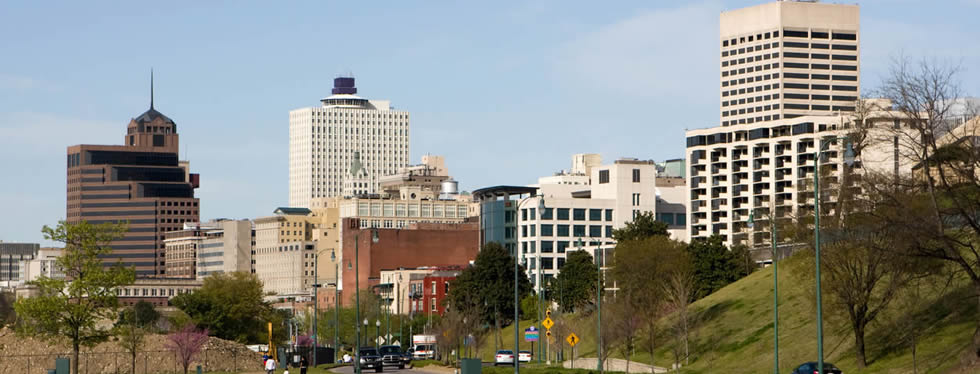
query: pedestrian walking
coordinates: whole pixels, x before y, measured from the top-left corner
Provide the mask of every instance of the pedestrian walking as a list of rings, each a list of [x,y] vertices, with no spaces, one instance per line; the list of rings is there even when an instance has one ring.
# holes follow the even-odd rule
[[[276,368],[276,364],[275,360],[271,357],[267,357],[264,367],[267,373],[268,374],[274,374]]]
[[[307,374],[307,370],[308,364],[306,357],[305,356],[301,358],[300,365],[300,374]]]

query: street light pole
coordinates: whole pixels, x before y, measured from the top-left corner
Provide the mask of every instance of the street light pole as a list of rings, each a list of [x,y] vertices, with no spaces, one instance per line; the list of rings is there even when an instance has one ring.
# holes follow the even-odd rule
[[[541,285],[542,283],[542,272],[543,270],[541,258],[542,248],[540,239],[537,241],[539,244],[536,250],[537,254],[536,271],[536,284],[538,297],[537,314],[538,314],[537,319],[539,326],[538,330],[541,331],[543,326],[541,326],[542,318],[542,313],[541,309],[542,301],[542,295],[543,289]],[[543,196],[539,196],[537,213],[538,217],[537,222],[543,221],[544,216],[545,204]],[[537,360],[540,365],[541,362],[541,357],[544,344],[539,344],[538,349]],[[540,230],[536,230],[536,234],[540,235],[541,234]],[[544,342],[547,343],[547,337]],[[533,219],[535,217],[529,217]]]
[[[847,137],[835,137],[834,139],[825,143],[819,145],[819,149],[814,155],[814,208],[815,216],[814,220],[815,224],[814,230],[815,252],[816,297],[818,360],[818,372],[823,373],[824,364],[823,345],[823,331],[822,308],[820,263],[821,259],[820,228],[820,206],[819,159],[823,153],[832,141],[843,140],[847,140]],[[853,165],[854,161],[854,153],[852,144],[849,141],[846,145],[844,160],[848,166]],[[815,141],[819,142],[821,140],[817,139]]]
[[[359,234],[354,234],[355,248],[355,293],[355,324],[356,328],[355,335],[355,366],[354,364],[355,374],[361,374],[360,359],[360,330],[359,291]]]
[[[335,260],[335,282],[334,286],[335,292],[335,314],[334,329],[333,358],[333,363],[337,362],[338,351],[339,349],[338,342],[339,320],[339,264]],[[334,254],[332,254],[332,259],[334,258]]]
[[[774,288],[773,305],[774,315],[773,319],[774,333],[774,373],[779,374],[779,363],[778,338],[779,336],[778,327],[778,257],[776,235],[776,229],[774,211],[770,211],[769,217],[771,234],[772,255],[772,259],[774,271]],[[752,229],[754,225],[754,209],[750,213],[747,226]],[[775,210],[775,203],[773,200],[772,205]]]
[[[597,246],[594,251],[597,270],[597,371],[602,374],[603,370],[602,350],[601,343],[602,345],[601,324],[601,310],[602,291],[601,286],[602,280],[601,261],[600,257],[601,246]],[[590,240],[595,238],[590,238]]]
[[[312,331],[313,333],[313,347],[312,363],[315,368],[317,361],[317,352],[318,340],[317,325],[318,303],[318,290],[319,286],[318,281],[318,260],[319,252],[314,253],[314,271],[313,294],[314,300],[313,323]]]

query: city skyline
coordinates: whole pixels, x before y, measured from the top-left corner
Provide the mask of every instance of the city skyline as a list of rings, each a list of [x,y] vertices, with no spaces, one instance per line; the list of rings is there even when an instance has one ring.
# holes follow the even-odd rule
[[[16,9],[3,5],[0,32],[31,37],[4,40],[13,58],[0,63],[0,169],[8,182],[0,188],[0,206],[20,214],[2,221],[0,239],[9,242],[43,242],[39,228],[64,218],[64,147],[76,144],[114,144],[128,121],[149,104],[148,69],[157,70],[156,107],[182,124],[181,154],[201,175],[201,218],[252,218],[266,215],[288,201],[288,110],[316,105],[316,99],[328,96],[333,77],[353,72],[366,96],[390,99],[395,108],[413,112],[411,164],[427,153],[445,155],[463,191],[500,183],[531,184],[539,177],[564,168],[569,153],[595,152],[610,160],[623,156],[661,160],[683,157],[685,128],[717,127],[718,19],[721,11],[760,4],[765,1],[729,1],[725,2],[671,3],[662,9],[644,9],[640,3],[620,4],[618,8],[591,9],[581,4],[543,3],[512,9],[468,9],[477,19],[450,5],[433,13],[432,5],[392,10],[379,18],[368,9],[351,10],[324,6],[320,13],[300,7],[263,12],[252,9],[182,9],[96,8],[40,16],[41,9]],[[930,55],[977,67],[978,51],[970,49],[965,9],[978,7],[976,1],[951,1],[923,11],[921,2],[862,2],[862,89],[874,88],[886,70],[889,58],[902,53],[913,58]],[[161,28],[139,29],[155,15],[178,17]],[[331,31],[367,29],[355,38],[330,38]],[[980,73],[966,70],[966,92],[973,93]],[[579,136],[598,128],[609,132],[599,136]],[[380,37],[391,37],[394,43],[377,43]],[[691,32],[666,33],[683,26]],[[292,58],[310,52],[310,58]],[[662,73],[678,69],[685,74]]]

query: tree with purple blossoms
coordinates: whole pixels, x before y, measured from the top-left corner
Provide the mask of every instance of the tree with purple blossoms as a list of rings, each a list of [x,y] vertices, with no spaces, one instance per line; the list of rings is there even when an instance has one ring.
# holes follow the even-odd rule
[[[175,353],[177,360],[182,366],[184,370],[184,374],[187,374],[191,363],[202,351],[208,339],[208,330],[198,330],[193,324],[188,324],[181,329],[167,336],[168,341],[166,346]]]

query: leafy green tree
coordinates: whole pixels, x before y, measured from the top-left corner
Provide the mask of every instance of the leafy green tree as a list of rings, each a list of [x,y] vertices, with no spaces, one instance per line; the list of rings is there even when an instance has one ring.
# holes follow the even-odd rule
[[[613,230],[613,238],[618,242],[623,242],[633,240],[639,240],[654,236],[669,236],[667,223],[655,220],[654,212],[643,212],[635,217],[633,221],[627,223],[625,227]]]
[[[193,292],[179,295],[172,299],[172,304],[189,316],[192,323],[223,339],[255,344],[268,342],[266,323],[273,322],[274,344],[287,340],[284,321],[291,316],[275,311],[263,298],[262,283],[254,274],[235,272],[233,273],[215,274],[205,278],[201,288]]]
[[[144,327],[153,326],[158,321],[161,316],[159,312],[157,312],[152,304],[143,300],[139,300],[133,307],[124,309],[120,314],[119,318],[118,325],[125,325],[134,322],[139,327]]]
[[[629,344],[641,345],[653,358],[657,347],[658,323],[665,314],[671,311],[678,311],[679,305],[674,301],[676,293],[683,291],[673,286],[683,286],[685,283],[679,281],[683,275],[691,273],[683,271],[691,267],[686,245],[681,242],[669,239],[665,236],[652,236],[644,239],[621,242],[617,245],[613,258],[614,264],[610,271],[610,277],[615,280],[620,289],[617,295],[617,302],[626,309],[643,310],[638,315],[641,320],[629,322],[643,325],[646,339],[637,338]]]
[[[596,284],[598,277],[598,271],[590,255],[584,251],[574,251],[567,253],[566,261],[557,277],[547,285],[546,294],[550,300],[556,301],[563,312],[573,312],[578,308],[590,304],[595,300]]]
[[[514,315],[514,279],[515,259],[498,243],[492,242],[483,246],[473,265],[462,271],[458,277],[451,282],[447,303],[457,310],[479,310],[480,322],[489,323],[496,321],[507,321],[509,317]],[[531,292],[531,285],[522,265],[517,273],[519,294],[522,298]],[[498,314],[495,319],[494,313]]]
[[[539,299],[537,295],[533,293],[530,293],[524,297],[520,301],[521,313],[522,319],[527,320],[533,320],[537,321],[538,317],[539,305]]]
[[[747,271],[744,265],[740,266],[741,260],[724,245],[720,236],[714,235],[706,239],[696,238],[687,246],[692,261],[694,278],[694,291],[692,295],[692,301],[702,298],[747,275]]]
[[[66,275],[67,279],[55,279],[43,277],[29,283],[37,288],[37,296],[19,299],[15,305],[16,312],[21,321],[19,333],[56,341],[68,341],[72,347],[72,373],[78,373],[78,359],[81,346],[93,346],[108,339],[112,332],[99,322],[115,318],[118,306],[117,291],[123,286],[134,283],[134,270],[119,265],[105,266],[100,257],[111,254],[112,250],[109,243],[124,236],[127,225],[110,223],[94,225],[87,222],[71,223],[62,221],[54,228],[46,226],[42,229],[45,239],[66,244],[62,256],[56,260],[56,264]]]

